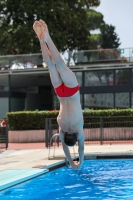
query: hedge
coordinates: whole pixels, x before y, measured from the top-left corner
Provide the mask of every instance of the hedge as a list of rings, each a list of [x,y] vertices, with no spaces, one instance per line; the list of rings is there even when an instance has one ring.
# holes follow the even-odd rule
[[[13,112],[9,112],[7,113],[8,125],[8,129],[11,130],[34,130],[45,129],[45,118],[55,118],[54,123],[57,124],[56,118],[57,118],[59,112],[58,110],[55,110],[51,111],[29,111]],[[114,109],[96,110],[92,110],[94,109],[88,110],[84,110],[83,113],[84,120],[85,124],[88,123],[94,123],[99,122],[100,116],[105,117],[104,120],[104,121],[108,122],[113,121],[119,121],[117,122],[124,121],[133,121],[133,109],[129,108],[130,109]],[[125,116],[120,118],[115,116]]]

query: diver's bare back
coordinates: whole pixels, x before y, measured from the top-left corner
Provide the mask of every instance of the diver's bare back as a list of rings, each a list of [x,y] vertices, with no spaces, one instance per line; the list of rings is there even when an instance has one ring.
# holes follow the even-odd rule
[[[81,129],[83,128],[83,116],[80,102],[80,98],[79,91],[72,96],[70,97],[58,97],[60,102],[60,111],[58,116],[57,119],[59,126],[62,131],[72,131],[76,132]]]

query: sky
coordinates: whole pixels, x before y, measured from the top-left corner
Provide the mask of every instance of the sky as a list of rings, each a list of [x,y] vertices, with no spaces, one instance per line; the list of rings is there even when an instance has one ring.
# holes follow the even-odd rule
[[[133,47],[133,0],[101,0],[101,2],[100,6],[99,6],[95,9],[100,12],[104,15],[104,20],[107,24],[115,26],[115,31],[120,39],[121,45],[118,47],[123,48],[129,48]]]

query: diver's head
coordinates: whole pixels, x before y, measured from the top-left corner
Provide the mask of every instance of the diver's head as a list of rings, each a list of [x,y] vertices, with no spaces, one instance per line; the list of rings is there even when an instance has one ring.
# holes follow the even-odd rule
[[[77,137],[76,133],[66,132],[64,137],[64,141],[67,146],[74,146],[75,145],[77,141]]]

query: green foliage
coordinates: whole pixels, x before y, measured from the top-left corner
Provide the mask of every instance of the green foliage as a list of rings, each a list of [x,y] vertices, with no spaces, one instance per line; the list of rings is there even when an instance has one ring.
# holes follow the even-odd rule
[[[55,0],[57,1],[49,0],[42,1],[40,0],[37,1],[33,0],[29,1],[23,0],[17,1],[19,0],[4,0],[0,2],[1,25],[1,30],[3,30],[5,36],[6,35],[5,31],[10,30],[9,36],[12,41],[10,44],[10,48],[5,50],[8,55],[11,49],[16,50],[20,53],[35,53],[40,51],[40,47],[39,42],[34,32],[32,27],[35,20],[41,19],[45,20],[48,26],[50,34],[57,47],[60,51],[64,51],[66,49],[72,49],[77,48],[79,49],[84,48],[85,45],[89,43],[88,36],[89,32],[86,25],[87,23],[87,15],[86,10],[84,6],[88,7],[90,5],[94,2],[89,0],[85,1],[80,1],[76,0],[70,1],[65,1]],[[0,46],[0,53],[3,54],[3,45],[1,41]]]
[[[101,35],[99,34],[92,34],[89,36],[90,44],[90,49],[92,50],[97,49],[101,42],[100,43],[101,39]]]
[[[92,9],[89,9],[87,12],[88,19],[88,23],[87,26],[89,30],[94,30],[99,28],[103,25],[104,25],[103,15],[99,12],[96,11]]]
[[[89,9],[91,7],[96,7],[100,5],[100,0],[81,0],[85,6]]]
[[[90,31],[95,30],[96,30],[100,29],[102,25],[104,25],[103,15],[99,12],[96,11],[92,9],[88,9],[87,14],[88,18],[88,22],[87,26]],[[101,42],[101,34],[97,34],[91,33],[89,36],[90,43],[89,48],[89,49],[93,50],[91,49],[96,49],[100,46]]]
[[[34,130],[45,129],[45,118],[54,118],[53,123],[56,124],[57,124],[57,120],[56,119],[58,115],[59,111],[46,111],[42,112],[38,111],[25,111],[21,112],[11,112],[7,113],[8,122],[9,126],[9,130]],[[129,109],[110,109],[100,110],[96,110],[90,109],[92,110],[87,110],[83,111],[84,122],[86,127],[87,127],[86,124],[93,123],[100,123],[100,118],[101,116],[104,117],[103,120],[105,122],[111,122],[111,121],[116,123],[117,122],[133,121],[133,109]],[[124,117],[119,117],[119,116],[123,116]]]
[[[118,48],[121,43],[119,42],[120,38],[119,40],[118,36],[115,31],[115,27],[111,25],[105,24],[101,26],[101,38],[102,44],[101,42],[101,47],[105,49]]]
[[[115,27],[111,25],[105,24],[103,20],[103,17],[101,13],[95,13],[96,15],[94,18],[94,21],[93,20],[92,23],[90,22],[91,27],[93,27],[93,24],[95,20],[96,21],[95,24],[94,29],[99,28],[99,30],[102,32],[98,34],[91,34],[89,37],[90,41],[90,45],[91,49],[94,49],[100,47],[103,49],[115,49],[113,48],[117,49],[121,43],[119,42],[120,38],[119,40],[117,33],[115,31]],[[93,17],[90,18],[93,19]],[[99,27],[98,25],[99,23]]]
[[[49,30],[51,36],[53,40],[59,51],[63,51],[67,49],[71,50],[75,49],[82,50],[91,49],[89,34],[90,35],[89,31],[96,29],[99,27],[103,20],[103,15],[91,9],[96,7],[100,5],[100,0],[77,0],[65,1],[55,0],[57,1],[49,0],[42,1],[40,0],[37,1],[33,0],[29,1],[23,0],[2,0],[0,3],[0,12],[1,16],[0,23],[0,32],[2,36],[0,39],[0,55],[13,54],[40,53],[40,47],[39,42],[34,32],[32,27],[35,20],[43,19],[47,23]]]
[[[45,127],[45,118],[56,118],[58,113],[58,111],[56,112],[44,111],[46,112],[32,111],[23,111],[21,112],[13,112],[7,113],[8,122],[9,126],[9,130],[35,130],[44,129]]]

